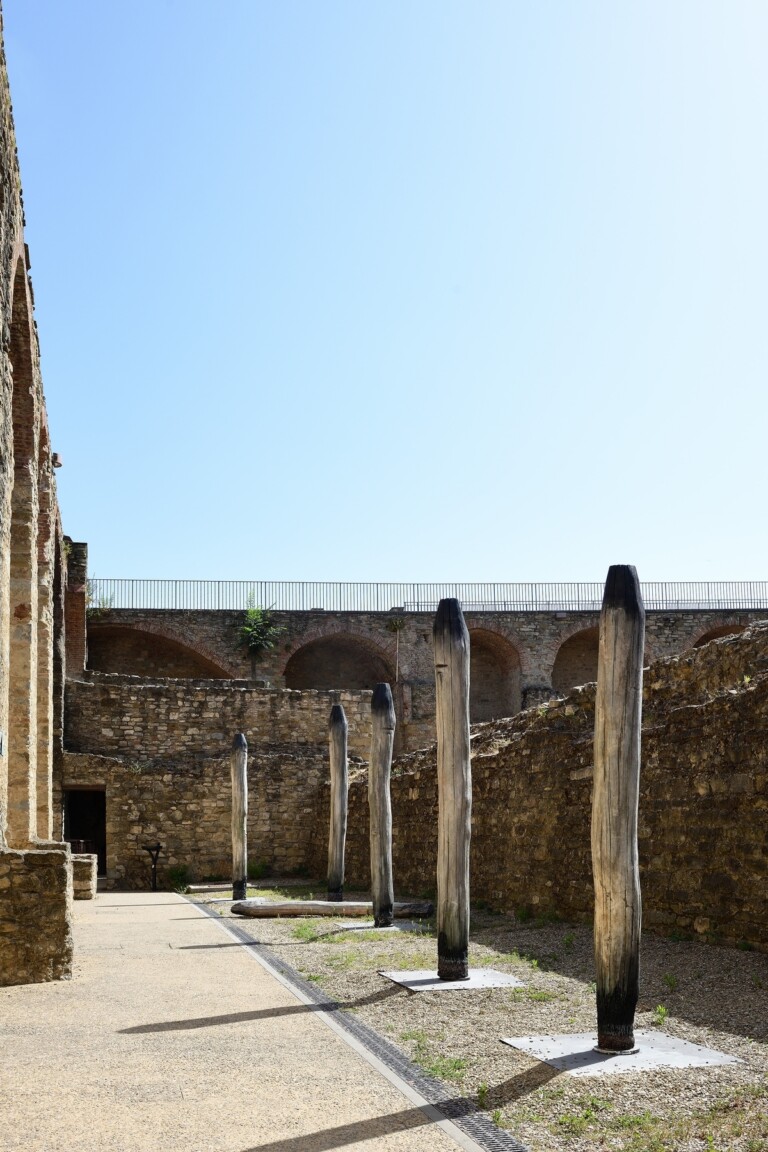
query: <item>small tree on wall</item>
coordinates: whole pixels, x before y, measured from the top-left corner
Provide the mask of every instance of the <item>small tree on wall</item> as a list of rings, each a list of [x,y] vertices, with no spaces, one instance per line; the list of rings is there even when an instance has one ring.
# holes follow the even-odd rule
[[[259,656],[264,652],[273,648],[284,629],[279,625],[275,623],[272,610],[255,606],[252,600],[249,600],[239,632],[239,647],[246,649],[250,657],[251,665],[251,678],[255,678],[256,665]]]

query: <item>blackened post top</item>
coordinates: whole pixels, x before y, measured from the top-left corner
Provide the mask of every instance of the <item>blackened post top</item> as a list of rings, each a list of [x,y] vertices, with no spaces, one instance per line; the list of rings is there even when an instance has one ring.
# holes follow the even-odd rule
[[[234,737],[232,747],[234,751],[240,751],[244,750],[247,751],[247,741],[243,733],[237,733]]]
[[[332,704],[329,720],[329,728],[334,728],[338,727],[347,728],[347,720],[342,704]]]
[[[435,638],[440,634],[449,638],[464,639],[467,634],[466,626],[459,600],[455,598],[440,599],[433,626],[433,634]]]
[[[645,612],[640,588],[640,584],[635,567],[631,565],[611,565],[606,579],[602,604],[603,609],[622,609],[632,616],[644,617]]]
[[[389,683],[378,683],[374,689],[371,704],[372,712],[385,717],[385,727],[394,729],[396,719],[392,695]]]

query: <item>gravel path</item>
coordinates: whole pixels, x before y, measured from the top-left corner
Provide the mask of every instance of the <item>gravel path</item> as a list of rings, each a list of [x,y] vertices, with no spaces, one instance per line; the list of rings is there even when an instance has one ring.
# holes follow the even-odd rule
[[[670,1034],[736,1056],[740,1063],[725,1066],[584,1078],[565,1075],[499,1042],[505,1036],[591,1031],[596,1026],[591,934],[585,925],[526,922],[474,910],[469,964],[497,968],[523,979],[525,988],[409,994],[378,975],[379,969],[435,968],[436,946],[431,924],[410,932],[346,928],[339,920],[249,920],[236,916],[237,923],[378,1032],[392,1041],[423,1069],[453,1085],[458,1096],[474,1096],[484,1112],[533,1150],[614,1148],[640,1152],[651,1150],[768,1152],[768,956],[761,953],[651,936],[643,937],[638,1028],[660,1028]],[[229,904],[216,904],[219,914],[230,917]]]

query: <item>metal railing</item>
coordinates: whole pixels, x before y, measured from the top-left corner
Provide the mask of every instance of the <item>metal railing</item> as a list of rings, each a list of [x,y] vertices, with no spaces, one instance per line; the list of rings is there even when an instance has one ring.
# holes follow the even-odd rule
[[[441,598],[458,597],[465,611],[599,611],[604,587],[601,583],[373,583],[252,581],[221,581],[91,578],[88,583],[88,604],[92,608],[191,610],[243,610],[252,605],[283,611],[385,612],[397,610],[408,612],[434,611]],[[742,582],[650,582],[641,584],[645,607],[650,610],[768,609],[768,581]]]

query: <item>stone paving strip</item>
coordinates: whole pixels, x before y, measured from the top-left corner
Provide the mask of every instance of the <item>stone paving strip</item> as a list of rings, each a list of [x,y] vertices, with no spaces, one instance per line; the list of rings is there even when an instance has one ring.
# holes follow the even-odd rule
[[[480,1148],[405,1084],[398,1088],[354,1040],[343,1039],[326,1014],[301,999],[253,958],[252,951],[182,897],[167,893],[104,893],[75,907],[75,971],[72,981],[0,989],[0,1044],[3,1054],[0,1082],[1,1147],[4,1152],[280,1152],[312,1152],[340,1148],[412,1152],[449,1152],[457,1147]]]

